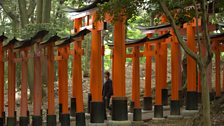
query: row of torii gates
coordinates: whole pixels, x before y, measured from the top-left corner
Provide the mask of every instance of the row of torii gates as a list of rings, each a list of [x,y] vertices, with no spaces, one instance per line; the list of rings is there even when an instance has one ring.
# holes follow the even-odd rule
[[[56,35],[52,36],[47,40],[43,39],[49,32],[45,30],[40,31],[30,39],[24,40],[19,40],[14,38],[3,45],[3,43],[7,38],[4,34],[0,36],[0,126],[7,124],[7,126],[17,126],[15,103],[16,63],[22,63],[22,69],[21,73],[22,77],[20,111],[19,126],[27,126],[30,122],[29,116],[27,91],[28,85],[27,74],[34,74],[33,112],[32,115],[32,126],[42,126],[42,116],[41,112],[42,108],[41,55],[47,56],[48,76],[48,95],[47,126],[56,126],[57,124],[54,90],[54,64],[56,60],[58,64],[59,98],[59,120],[62,126],[70,126],[70,116],[76,116],[76,126],[86,126],[83,98],[81,57],[83,53],[81,45],[85,35],[89,33],[92,33],[91,54],[90,79],[90,91],[91,95],[90,112],[90,125],[105,125],[104,120],[104,105],[102,101],[102,59],[103,53],[101,31],[105,29],[105,23],[99,21],[95,22],[96,16],[95,6],[91,6],[78,10],[71,10],[77,14],[74,17],[74,26],[75,34],[65,38],[61,38]],[[182,97],[179,97],[182,88],[181,75],[182,70],[181,63],[181,48],[173,31],[170,24],[167,24],[166,17],[161,16],[161,25],[153,27],[139,27],[146,35],[145,38],[137,40],[127,40],[125,43],[125,20],[122,18],[114,23],[114,43],[109,45],[112,50],[112,77],[114,94],[112,98],[112,121],[108,122],[114,125],[130,125],[130,121],[128,121],[128,110],[125,81],[125,58],[132,58],[133,68],[132,89],[133,121],[142,121],[142,108],[146,111],[152,110],[153,102],[151,81],[152,57],[155,57],[156,75],[155,93],[154,118],[163,118],[163,106],[168,105],[167,72],[167,53],[168,45],[171,45],[171,68],[172,80],[170,110],[170,115],[181,115],[180,110],[181,106],[180,101]],[[187,56],[187,81],[186,106],[186,110],[198,110],[198,96],[200,96],[200,82],[196,83],[196,73],[197,67],[195,61],[189,56]],[[212,43],[213,50],[216,55],[216,80],[215,89],[216,97],[221,97],[220,70],[220,54],[224,49],[222,42],[224,38],[224,33],[210,36]],[[188,23],[181,29],[186,36],[186,42],[190,49],[197,51],[195,39],[195,21]],[[139,74],[140,68],[139,57],[146,56],[146,70],[143,106],[141,106],[140,97],[140,76]],[[68,93],[68,59],[69,55],[73,55],[72,82],[72,95],[70,108],[69,112]],[[5,116],[4,99],[4,62],[8,62],[8,107],[7,114]],[[34,61],[34,73],[28,73],[28,60],[32,58]],[[208,73],[208,83],[212,94],[211,69],[211,64]],[[126,54],[126,48],[133,48],[132,54]],[[144,46],[144,52],[140,52],[140,46]],[[156,33],[160,34],[157,38],[152,36]],[[69,49],[72,42],[75,49]],[[109,22],[110,18],[108,18],[105,22]],[[4,120],[7,115],[7,122]],[[214,28],[210,25],[210,30]],[[30,52],[33,48],[33,53]]]

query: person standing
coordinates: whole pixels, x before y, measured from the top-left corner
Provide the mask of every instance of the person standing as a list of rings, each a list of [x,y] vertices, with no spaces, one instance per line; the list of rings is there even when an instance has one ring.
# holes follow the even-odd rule
[[[107,109],[111,110],[110,103],[111,96],[113,95],[113,94],[112,80],[110,78],[110,72],[106,71],[104,74],[105,80],[106,80],[104,84],[103,85],[102,96],[103,94],[103,100],[105,107],[105,112],[104,116],[105,114],[105,119],[107,119],[106,113],[106,109]]]

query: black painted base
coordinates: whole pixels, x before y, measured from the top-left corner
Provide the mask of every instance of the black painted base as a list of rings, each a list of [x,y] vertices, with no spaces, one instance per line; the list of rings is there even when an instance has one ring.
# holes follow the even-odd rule
[[[130,105],[129,110],[130,113],[133,113],[134,109],[134,101],[130,101]]]
[[[61,114],[61,126],[70,126],[70,114]]]
[[[171,100],[170,105],[170,115],[180,115],[180,101],[178,100]]]
[[[92,96],[90,92],[88,95],[88,109],[87,113],[90,113],[91,109],[91,106]]]
[[[133,115],[133,121],[142,121],[142,112],[141,108],[134,108]]]
[[[201,101],[201,96],[202,96],[201,92],[198,92],[197,97],[198,95],[198,103],[201,103],[202,99]]]
[[[168,104],[168,89],[162,89],[162,104],[165,106],[169,105]]]
[[[198,98],[196,90],[195,92],[187,92],[186,101],[186,110],[198,110]]]
[[[124,121],[128,120],[128,116],[127,105],[127,97],[112,97],[112,120],[115,121]]]
[[[185,100],[184,96],[184,92],[181,90],[179,90],[179,99],[180,107],[184,106],[184,98]]]
[[[71,104],[70,111],[70,115],[73,117],[75,117],[76,109],[76,98],[71,98]]]
[[[103,102],[91,102],[91,107],[90,118],[90,122],[93,123],[104,123],[104,117],[105,119],[104,115],[105,109],[102,109],[105,107]]]
[[[163,118],[163,105],[155,105],[154,108],[154,117],[157,118]]]
[[[29,125],[30,123],[30,113],[31,112],[27,111],[28,123]]]
[[[16,118],[14,117],[7,117],[7,126],[16,126]]]
[[[211,101],[215,100],[216,93],[214,92],[210,92],[210,99]]]
[[[6,117],[6,113],[4,112],[2,112],[3,122],[4,125],[6,123],[6,119],[5,121]]]
[[[32,119],[32,126],[42,126],[42,117],[40,116],[34,116],[33,114]]]
[[[19,126],[28,126],[29,123],[28,120],[29,117],[20,117],[19,120]]]
[[[143,100],[143,110],[152,110],[152,97],[144,97]]]
[[[85,113],[83,112],[81,113],[76,113],[76,126],[86,126],[85,117]],[[103,108],[102,107],[102,109],[103,109]]]
[[[62,109],[62,104],[60,102],[59,107],[59,120],[61,123],[61,119]]]
[[[56,119],[56,115],[47,115],[47,126],[56,126],[57,124],[55,123],[57,123]]]
[[[0,126],[3,126],[4,124],[4,120],[2,116],[0,119]]]

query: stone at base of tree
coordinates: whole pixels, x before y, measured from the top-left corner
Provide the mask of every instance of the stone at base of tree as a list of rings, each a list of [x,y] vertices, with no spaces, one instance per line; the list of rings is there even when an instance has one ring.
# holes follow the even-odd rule
[[[152,97],[144,97],[143,100],[143,110],[152,110]]]
[[[20,117],[19,120],[19,126],[28,126],[29,123],[28,120],[29,117]]]
[[[171,107],[170,111],[170,115],[180,115],[180,104],[179,100],[171,100],[170,105],[170,109]]]
[[[131,124],[132,122],[132,126],[142,126],[144,123],[144,121],[132,121]]]
[[[163,118],[163,105],[155,105],[154,108],[154,118]]]
[[[16,126],[16,118],[14,117],[7,117],[7,126]]]
[[[32,119],[32,126],[42,126],[42,117],[40,116],[34,116],[33,114]]]
[[[183,117],[187,116],[191,116],[199,112],[199,110],[183,110],[181,113],[181,115],[185,116]]]
[[[131,121],[125,120],[127,121],[108,121],[108,126],[131,126],[131,124],[132,126]]]
[[[104,122],[105,116],[104,118],[105,114],[104,116],[105,112],[105,109],[103,109],[105,106],[103,102],[91,102],[91,106],[90,117],[90,122],[93,123],[104,123]]]
[[[115,121],[124,121],[128,120],[128,116],[127,103],[127,97],[112,97],[112,120]]]
[[[133,113],[133,121],[142,121],[142,112],[141,108],[134,108]]]
[[[74,97],[75,98],[71,98],[71,104],[70,111],[70,115],[73,117],[75,117],[76,109],[76,98]]]
[[[183,115],[168,115],[167,118],[171,120],[177,120],[185,118],[183,116]]]
[[[186,110],[198,110],[198,93],[195,91],[189,91],[187,92],[186,101]]]
[[[85,113],[83,112],[77,112],[76,115],[76,126],[86,126],[86,122],[85,119],[86,121],[85,117]]]
[[[130,101],[130,105],[129,110],[130,113],[133,113],[134,109],[134,101]]]
[[[162,89],[162,104],[165,106],[169,105],[168,104],[168,89]]]
[[[61,126],[70,126],[70,114],[61,114]]]
[[[55,123],[57,123],[56,119],[56,115],[47,115],[47,126],[56,126],[57,124]]]

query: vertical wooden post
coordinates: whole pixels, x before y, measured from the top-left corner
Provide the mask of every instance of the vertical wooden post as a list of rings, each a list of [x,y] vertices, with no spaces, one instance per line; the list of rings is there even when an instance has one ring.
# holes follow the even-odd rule
[[[155,56],[156,62],[156,79],[155,100],[154,113],[154,117],[157,118],[163,118],[163,112],[162,97],[162,88],[161,73],[164,71],[161,71],[161,53],[160,55],[161,51],[161,43],[157,43],[156,46],[156,52]]]
[[[28,118],[29,118],[27,114],[28,108],[28,97],[27,93],[28,85],[28,77],[27,79],[28,71],[28,64],[27,66],[28,61],[27,57],[28,55],[28,51],[26,49],[22,49],[20,53],[21,53],[22,59],[22,82],[21,89],[22,87],[21,92],[21,99],[20,114],[20,125],[28,125]]]
[[[16,121],[15,114],[15,67],[14,58],[15,56],[13,50],[13,45],[10,45],[9,49],[8,50],[8,113],[7,124],[8,126],[15,125]]]
[[[62,79],[61,75],[63,74],[62,71],[63,67],[62,62],[60,59],[58,62],[58,87],[59,101],[59,121],[61,122],[62,107]],[[60,51],[60,48],[58,48],[58,56],[61,56],[62,55]]]
[[[32,122],[33,126],[40,126],[42,123],[41,111],[42,103],[42,83],[41,66],[41,61],[40,56],[41,58],[40,54],[41,56],[41,50],[39,46],[39,43],[38,43],[34,45],[34,75],[34,94],[33,101],[34,99],[33,103],[34,107],[33,105],[33,117]]]
[[[197,94],[196,81],[196,63],[188,54],[187,59],[187,92],[186,105],[186,109],[189,110],[197,110],[198,108]],[[195,40],[195,31],[192,25],[193,24],[187,24],[187,44],[190,49],[194,51],[195,51],[196,48],[195,43],[196,45]]]
[[[114,89],[113,91],[114,95],[112,98],[112,120],[116,121],[128,120],[127,105],[127,97],[125,97],[126,93],[125,81],[125,62],[126,58],[125,45],[125,26],[123,17],[120,17],[118,21],[115,22],[114,27],[114,47],[113,51],[114,55],[114,66],[113,70],[114,72],[113,77],[114,75],[113,80]]]
[[[91,105],[91,123],[104,123],[104,118],[105,120],[104,113],[104,108],[103,110],[104,105],[102,101],[102,51],[101,42],[102,44],[101,36],[101,32],[99,29],[100,22],[95,22],[97,17],[96,13],[93,14],[93,18],[94,24],[93,22],[92,37],[91,56],[91,71],[90,75],[91,81],[92,100]]]
[[[81,55],[83,55],[79,53],[79,50],[82,48],[81,45],[82,42],[80,41],[75,41],[74,44],[74,49],[75,53],[74,54],[73,75],[74,73],[73,78],[74,84],[73,84],[76,96],[76,125],[79,126],[84,126],[85,124],[85,115],[84,110],[83,97],[82,80],[82,72]],[[79,32],[82,25],[82,18],[78,18],[80,19],[75,19],[75,31],[78,32]]]
[[[162,72],[161,73],[161,77],[160,75],[162,90],[162,103],[164,106],[168,105],[168,96],[167,81],[167,44],[161,44],[161,63],[160,68],[161,66],[161,71],[164,71]]]
[[[179,70],[181,65],[180,60],[182,59],[180,59],[181,57],[179,56],[181,51],[176,37],[174,33],[172,32],[173,36],[174,35],[172,39],[173,40],[171,44],[171,68],[172,76],[171,74],[172,83],[171,96],[171,100],[170,107],[171,105],[170,114],[173,115],[180,115],[180,109],[179,92],[179,87],[181,80],[180,82],[181,77],[180,72]]]
[[[47,55],[48,59],[47,57],[48,62],[47,60],[48,70],[48,106],[47,121],[47,125],[50,126],[56,126],[56,122],[55,107],[55,100],[54,93],[55,95],[54,88],[54,53],[53,44],[49,44],[51,45],[48,45],[47,50]]]
[[[216,97],[221,97],[221,92],[220,77],[220,54],[219,50],[216,50],[215,53],[215,62],[216,68],[215,66],[216,70],[216,82],[215,80],[216,84]]]
[[[3,45],[3,41],[0,41],[0,125],[4,125],[4,118],[3,120],[4,116],[3,118],[4,106],[4,62],[3,60],[4,56]]]
[[[141,107],[140,102],[140,65],[139,58],[140,50],[138,46],[135,46],[133,49],[132,67],[133,67],[132,70],[132,83],[133,87],[132,85],[133,92],[132,93],[134,104],[133,121],[141,121],[142,119]]]

